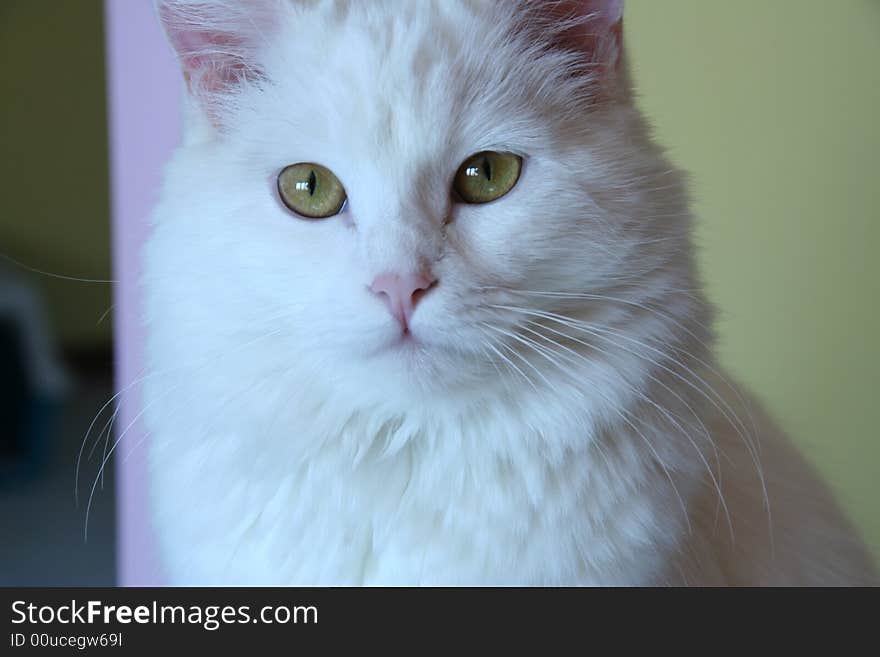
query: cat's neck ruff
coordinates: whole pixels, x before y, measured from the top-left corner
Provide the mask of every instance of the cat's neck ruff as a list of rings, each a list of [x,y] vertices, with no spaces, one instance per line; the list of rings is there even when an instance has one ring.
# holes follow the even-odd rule
[[[184,570],[186,580],[207,583],[273,582],[342,584],[397,583],[649,583],[657,580],[665,554],[675,549],[686,531],[689,498],[700,484],[701,461],[711,449],[687,414],[686,399],[660,399],[675,379],[664,372],[644,372],[640,394],[630,381],[615,388],[606,380],[596,395],[596,365],[582,366],[582,376],[594,383],[578,386],[548,368],[536,382],[508,373],[491,394],[468,400],[445,400],[405,409],[392,402],[354,406],[352,393],[331,387],[315,373],[286,372],[245,390],[221,371],[195,367],[185,376],[186,384],[151,422],[186,438],[185,443],[156,445],[152,454],[163,469],[153,475],[178,488],[196,463],[202,471],[219,473],[216,479],[202,477],[182,490],[203,513],[175,532],[210,532],[230,514],[240,517],[228,540],[212,546],[211,557],[194,553],[199,563],[169,557],[170,568]],[[315,553],[329,548],[339,533],[349,532],[359,546],[322,576]],[[233,545],[248,544],[252,527],[267,524],[281,534],[259,538],[259,545],[271,555],[265,563],[236,552]],[[549,574],[540,552],[544,543],[561,540],[580,553],[576,559],[563,559]],[[503,554],[490,544],[470,545],[481,537],[513,544],[530,535],[535,554]],[[285,572],[274,567],[284,544],[301,542],[302,563]],[[187,398],[215,388],[219,391],[237,390],[237,395],[220,395],[214,404],[192,404]],[[463,551],[453,562],[434,551],[441,535],[443,548]],[[156,399],[173,382],[156,380],[150,396]],[[159,522],[177,526],[179,519],[159,516]],[[303,504],[325,518],[303,514]],[[675,417],[689,444],[667,417]],[[299,379],[310,384],[290,387],[289,381]],[[218,574],[216,560],[222,560],[225,568]]]

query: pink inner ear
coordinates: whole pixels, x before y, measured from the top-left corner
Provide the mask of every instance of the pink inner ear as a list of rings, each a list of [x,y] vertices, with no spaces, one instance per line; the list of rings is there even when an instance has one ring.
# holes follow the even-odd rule
[[[564,0],[550,4],[550,11],[553,18],[561,21],[570,20],[576,23],[572,28],[564,31],[561,35],[567,46],[588,54],[592,62],[611,68],[617,66],[622,46],[622,27],[624,7],[624,0]]]
[[[205,40],[198,46],[187,52],[178,51],[184,76],[190,91],[200,91],[210,93],[216,93],[235,84],[246,76],[248,67],[242,57],[234,54],[241,49],[241,44],[231,36],[222,34],[202,34]]]
[[[158,6],[159,16],[172,47],[177,53],[187,85],[192,93],[216,93],[230,87],[244,78],[249,68],[247,64],[247,45],[242,35],[211,27],[211,16],[202,16],[171,0],[159,1]]]
[[[598,14],[597,20],[607,27],[612,28],[619,25],[623,21],[624,5],[624,0],[582,0],[582,4],[595,7],[589,10]]]

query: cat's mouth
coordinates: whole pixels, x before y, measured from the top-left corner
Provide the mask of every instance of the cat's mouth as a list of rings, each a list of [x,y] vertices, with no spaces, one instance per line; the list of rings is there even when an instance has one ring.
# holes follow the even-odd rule
[[[418,336],[408,327],[396,335],[387,345],[386,350],[423,350],[426,344],[422,337]]]
[[[374,351],[374,355],[380,357],[389,357],[406,361],[417,365],[420,363],[425,364],[431,355],[439,349],[444,348],[442,344],[434,342],[425,331],[414,330],[409,328],[397,332],[394,336],[387,339]]]

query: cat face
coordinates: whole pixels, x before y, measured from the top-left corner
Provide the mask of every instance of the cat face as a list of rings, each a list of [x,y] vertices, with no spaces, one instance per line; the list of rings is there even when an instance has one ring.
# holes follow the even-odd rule
[[[650,190],[658,185],[658,162],[625,91],[618,60],[620,6],[617,2],[543,3],[471,2],[260,2],[245,8],[214,0],[160,3],[160,13],[181,59],[204,130],[176,162],[179,215],[167,220],[187,223],[188,253],[214,292],[198,292],[224,323],[257,322],[288,337],[292,353],[277,356],[342,384],[401,397],[469,390],[506,377],[535,378],[541,367],[521,354],[551,314],[582,319],[622,310],[573,298],[584,292],[598,296],[624,284],[644,285],[644,273],[666,261],[674,246],[675,221],[659,227]]]

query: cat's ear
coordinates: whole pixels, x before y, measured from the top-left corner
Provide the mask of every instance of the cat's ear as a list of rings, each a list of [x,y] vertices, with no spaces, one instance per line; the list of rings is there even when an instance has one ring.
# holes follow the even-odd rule
[[[545,0],[538,3],[554,24],[555,37],[563,47],[583,54],[587,64],[606,90],[620,82],[622,77],[624,0]]]
[[[267,31],[273,23],[276,1],[267,0],[155,0],[157,14],[169,40],[177,55],[190,94],[199,101],[209,115],[214,115],[218,101],[246,81],[259,79],[262,75],[258,62],[257,51],[265,41]]]

